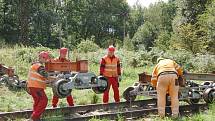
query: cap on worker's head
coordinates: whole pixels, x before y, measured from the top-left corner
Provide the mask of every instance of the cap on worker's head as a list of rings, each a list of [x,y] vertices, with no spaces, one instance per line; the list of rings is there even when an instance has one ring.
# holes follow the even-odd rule
[[[115,51],[115,47],[112,45],[111,45],[108,47],[108,51],[114,52]]]
[[[60,49],[60,54],[67,54],[68,50],[68,49],[63,47],[63,48]]]
[[[46,51],[41,51],[39,54],[39,58],[49,59],[49,53]]]
[[[164,60],[164,58],[160,57],[158,58],[157,59],[157,63],[162,60]]]

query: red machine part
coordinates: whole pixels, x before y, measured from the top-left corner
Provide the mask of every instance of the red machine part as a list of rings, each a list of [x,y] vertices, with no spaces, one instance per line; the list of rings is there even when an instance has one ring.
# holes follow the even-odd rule
[[[9,75],[7,76],[11,77],[15,75],[14,73],[14,69],[12,67],[8,67],[1,64],[0,65],[0,75]]]
[[[50,72],[51,71],[67,71],[72,72],[70,71],[81,72],[88,72],[88,61],[86,60],[78,60],[80,61],[72,62],[52,62],[52,61],[45,63],[45,67],[46,71]]]

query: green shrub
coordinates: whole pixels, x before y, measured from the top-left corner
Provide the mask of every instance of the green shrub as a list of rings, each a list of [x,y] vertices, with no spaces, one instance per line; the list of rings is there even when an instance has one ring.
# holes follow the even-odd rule
[[[81,41],[81,43],[77,45],[77,48],[79,52],[84,52],[85,53],[90,52],[94,52],[98,50],[99,48],[100,47],[91,40],[87,40],[85,41]]]

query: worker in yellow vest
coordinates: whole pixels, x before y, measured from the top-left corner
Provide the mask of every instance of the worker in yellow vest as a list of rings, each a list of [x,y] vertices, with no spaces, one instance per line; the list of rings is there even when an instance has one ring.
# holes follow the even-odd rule
[[[164,117],[165,115],[166,96],[167,92],[168,92],[171,98],[171,104],[172,116],[174,117],[178,117],[179,111],[179,101],[178,96],[179,86],[178,77],[181,76],[182,76],[183,72],[181,67],[174,61],[170,59],[158,58],[157,60],[158,64],[154,67],[152,74],[151,82],[154,88],[155,87],[156,87],[157,93],[157,98],[158,112],[159,116]]]
[[[48,75],[44,68],[43,63],[47,62],[49,58],[49,56],[48,52],[42,51],[39,55],[39,60],[38,62],[34,62],[30,68],[28,75],[27,83],[27,87],[31,96],[32,96],[34,102],[33,107],[33,112],[31,116],[31,119],[34,121],[39,121],[40,119],[41,114],[44,112],[47,105],[48,100],[44,90],[45,90],[48,77]]]
[[[114,92],[114,96],[115,102],[120,102],[119,93],[119,81],[121,81],[121,73],[120,62],[119,58],[115,56],[114,51],[115,53],[115,49],[114,46],[109,46],[107,55],[106,55],[101,59],[100,66],[100,75],[101,75],[105,76],[108,80],[109,86],[108,84],[108,89],[104,92],[103,97],[103,103],[108,103],[109,98],[109,94],[110,86],[112,86]]]

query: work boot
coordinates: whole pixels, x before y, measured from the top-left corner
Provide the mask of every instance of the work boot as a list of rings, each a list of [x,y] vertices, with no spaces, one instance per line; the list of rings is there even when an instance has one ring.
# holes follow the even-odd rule
[[[58,106],[56,105],[52,105],[52,108],[56,108]]]

